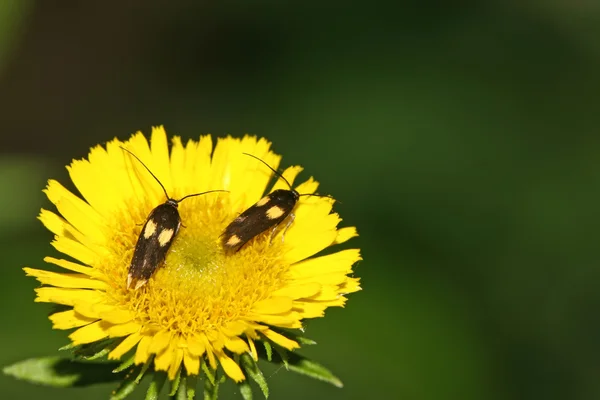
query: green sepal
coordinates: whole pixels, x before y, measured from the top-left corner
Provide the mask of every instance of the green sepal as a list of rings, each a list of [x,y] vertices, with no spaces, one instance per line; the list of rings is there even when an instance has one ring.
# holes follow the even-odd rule
[[[212,384],[210,380],[205,380],[204,383],[204,400],[217,400],[218,398],[218,392],[220,384],[221,383],[223,379],[216,380],[216,378]]]
[[[169,394],[169,397],[173,397],[177,393],[179,386],[181,382],[182,374],[182,369],[180,366],[177,373],[175,378],[171,383],[171,390]]]
[[[253,400],[253,395],[251,386],[247,380],[246,380],[239,383],[238,382],[238,387],[242,396],[244,400]]]
[[[31,383],[55,387],[80,387],[94,384],[121,381],[125,373],[112,373],[112,370],[119,364],[115,363],[93,363],[77,361],[71,359],[55,356],[47,357],[35,358],[24,360],[3,368],[3,373],[18,379],[27,381]]]
[[[183,397],[180,399],[177,400],[195,400],[196,389],[198,380],[198,377],[194,375],[195,376],[189,376],[189,375],[185,377],[186,381],[185,390],[185,396],[187,397]]]
[[[134,368],[127,374],[119,386],[111,395],[110,400],[120,400],[124,399],[134,391],[138,387],[138,382],[136,382],[136,378],[137,374]]]
[[[162,371],[154,371],[153,378],[146,394],[145,400],[157,400],[167,378],[167,374]]]
[[[58,350],[71,350],[73,358],[75,359],[91,361],[100,359],[107,355],[114,347],[118,339],[110,338],[111,339],[106,339],[87,344],[77,345],[70,344],[62,347]]]
[[[288,351],[284,349],[278,350],[278,355],[284,354],[287,359],[285,362],[282,358],[281,362],[285,365],[288,370],[319,380],[329,383],[339,388],[343,387],[343,382],[329,370],[320,364],[297,353]],[[277,363],[277,360],[273,361]]]
[[[113,373],[117,373],[123,371],[127,369],[133,365],[135,360],[135,354],[123,362],[116,368],[113,371]]]
[[[275,346],[275,350],[281,361],[281,362],[286,369],[287,370],[289,370],[289,364],[288,359],[289,359],[287,350],[279,346]]]
[[[269,390],[267,382],[263,374],[255,360],[248,354],[242,354],[241,357],[241,366],[246,373],[253,381],[257,383],[263,394],[266,400],[269,396]]]
[[[205,362],[201,362],[201,366],[206,376],[210,382],[213,386],[217,383],[215,378],[216,371],[212,370],[209,365]]]
[[[272,360],[272,347],[270,343],[266,340],[261,340],[261,341],[263,344],[265,349],[266,357],[267,361],[271,362]]]
[[[135,380],[137,384],[138,383],[139,384],[145,375],[145,374],[151,365],[153,361],[154,357],[152,356],[142,367],[138,375]]]

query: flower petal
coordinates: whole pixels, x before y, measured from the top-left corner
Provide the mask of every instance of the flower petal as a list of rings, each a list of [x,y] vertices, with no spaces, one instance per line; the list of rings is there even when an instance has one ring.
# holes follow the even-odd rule
[[[273,296],[284,296],[294,300],[297,299],[310,297],[316,295],[321,289],[321,284],[316,282],[311,282],[307,283],[286,286],[272,293]]]
[[[117,346],[109,353],[108,358],[116,360],[121,358],[123,355],[129,351],[136,345],[141,341],[142,335],[138,332],[134,332],[128,336]]]
[[[68,336],[75,345],[82,344],[91,343],[108,337],[108,333],[106,330],[106,326],[102,321],[98,321],[80,328]]]
[[[232,379],[236,382],[244,381],[245,377],[241,369],[238,364],[229,357],[222,352],[217,353],[217,357],[226,374]]]
[[[23,269],[28,276],[36,277],[40,283],[66,288],[76,288],[80,289],[84,288],[91,289],[106,289],[106,283],[92,279],[86,275],[80,274],[59,273],[48,271],[29,268],[25,267]]]
[[[200,358],[197,356],[192,355],[189,351],[184,351],[183,356],[183,363],[185,367],[186,371],[188,375],[197,375],[199,374],[200,364]]]
[[[35,289],[37,296],[35,300],[37,302],[50,302],[63,305],[74,306],[77,304],[88,303],[97,303],[105,299],[105,294],[102,292],[93,290],[60,288],[48,287],[44,287]]]
[[[287,312],[291,310],[292,306],[292,299],[288,297],[272,297],[258,302],[253,305],[252,311],[256,313],[267,314],[279,314]]]
[[[357,229],[354,227],[345,227],[337,230],[337,236],[334,242],[334,244],[341,244],[347,241],[352,238],[357,237],[358,235]]]
[[[262,332],[263,335],[275,343],[289,350],[292,350],[300,347],[298,343],[290,339],[289,339],[282,335],[271,330],[267,330]]]
[[[143,336],[138,345],[136,350],[135,359],[135,364],[141,364],[146,363],[150,356],[149,347],[152,341],[152,337],[148,336]]]
[[[172,332],[167,330],[162,330],[155,335],[152,340],[149,350],[150,353],[154,353],[156,354],[160,353],[169,346],[169,344],[172,340],[173,336]]]
[[[96,321],[96,319],[85,317],[71,309],[67,311],[59,312],[52,314],[49,318],[53,323],[53,329],[69,329],[84,326]]]
[[[87,267],[76,263],[61,259],[57,259],[52,257],[45,257],[44,260],[45,262],[54,264],[61,267],[71,271],[76,272],[90,276],[97,275],[97,274],[93,268]]]

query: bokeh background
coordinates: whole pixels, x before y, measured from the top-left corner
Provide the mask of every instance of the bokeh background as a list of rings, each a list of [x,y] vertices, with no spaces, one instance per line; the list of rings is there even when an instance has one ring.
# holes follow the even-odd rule
[[[321,189],[342,201],[336,208],[347,225],[357,225],[362,236],[350,243],[363,249],[364,260],[355,268],[365,290],[351,296],[346,308],[329,310],[326,318],[309,322],[306,333],[320,344],[303,351],[334,370],[347,385],[342,390],[281,370],[267,372],[274,399],[600,399],[600,258],[598,254],[600,204],[600,3],[596,1],[468,1],[450,5],[443,1],[365,2],[361,4],[258,1],[195,2],[191,1],[66,2],[7,0],[0,2],[0,250],[0,366],[25,358],[56,353],[57,348],[67,343],[66,333],[51,331],[47,305],[33,304],[35,281],[24,276],[21,266],[43,267],[42,257],[54,253],[49,244],[51,236],[36,219],[39,209],[50,206],[41,191],[49,177],[67,181],[64,165],[87,154],[88,147],[163,123],[170,133],[193,139],[203,133],[266,136],[284,157],[284,165],[301,164],[322,183]],[[0,376],[1,398],[105,399],[113,386],[68,390],[40,388]],[[220,398],[241,398],[230,385]]]

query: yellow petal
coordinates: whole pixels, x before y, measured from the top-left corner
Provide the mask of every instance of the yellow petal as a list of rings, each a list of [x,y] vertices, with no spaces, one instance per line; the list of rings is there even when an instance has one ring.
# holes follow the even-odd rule
[[[258,302],[254,304],[252,309],[254,313],[269,314],[278,314],[285,313],[291,310],[292,306],[292,299],[285,297],[272,297],[265,300]]]
[[[361,259],[360,252],[358,249],[348,249],[327,255],[309,259],[295,264],[290,267],[290,272],[295,279],[300,279],[306,277],[314,277],[323,274],[327,274],[336,272],[345,275],[352,271],[352,265]]]
[[[329,301],[337,299],[340,295],[338,292],[338,288],[333,286],[324,285],[321,289],[321,291],[310,298],[310,300],[323,301]]]
[[[172,363],[176,362],[176,351],[178,342],[176,337],[174,337],[162,353],[156,355],[154,363],[156,369],[159,370],[168,371]]]
[[[324,316],[324,312],[328,306],[326,303],[305,301],[300,302],[296,302],[294,308],[294,309],[299,311],[302,314],[303,318],[316,318]]]
[[[46,262],[51,263],[71,271],[76,272],[90,276],[94,274],[94,269],[89,267],[84,266],[76,263],[61,259],[57,259],[52,257],[45,257],[44,260]]]
[[[311,194],[315,193],[319,185],[320,184],[311,177],[309,179],[296,187],[296,191],[301,194]],[[314,197],[317,198],[319,197]]]
[[[162,330],[156,334],[152,340],[152,344],[150,345],[149,352],[157,354],[163,351],[168,346],[172,339],[172,332],[167,330]]]
[[[114,306],[103,302],[101,303],[94,303],[96,304],[88,303],[80,303],[75,305],[74,308],[77,312],[89,318],[95,318],[100,319],[102,314],[108,311],[114,310]]]
[[[166,133],[163,126],[152,127],[150,144],[152,160],[152,169],[151,169],[165,187],[169,193],[173,192],[172,188],[173,188],[171,177],[170,163],[168,143]]]
[[[140,325],[136,322],[130,322],[124,324],[111,326],[111,327],[106,329],[110,337],[120,337],[131,334],[136,332],[140,330]]]
[[[244,321],[235,320],[230,322],[229,322],[225,327],[221,329],[224,334],[231,337],[235,336],[239,336],[241,334],[247,329],[248,329],[248,325],[243,322]]]
[[[225,372],[230,378],[236,382],[244,381],[245,377],[241,369],[238,364],[226,355],[220,351],[217,355],[219,361]]]
[[[203,341],[199,338],[194,336],[187,339],[188,351],[189,351],[191,355],[198,357],[202,356],[205,352],[206,348]]]
[[[170,380],[174,380],[180,367],[183,360],[184,350],[179,348],[174,350],[173,357],[170,366],[168,370],[168,376]]]
[[[232,352],[237,354],[241,354],[249,351],[249,349],[245,341],[238,337],[233,337],[235,338],[225,338],[225,347]]]
[[[321,274],[310,276],[306,275],[299,277],[294,277],[294,284],[299,285],[318,282],[319,284],[324,285],[338,286],[346,282],[347,278],[346,274],[342,272],[330,272],[332,273]]]
[[[287,286],[272,293],[272,296],[284,296],[294,300],[296,299],[305,298],[313,296],[319,292],[321,288],[321,284],[316,282],[310,282],[301,284]]]
[[[288,231],[285,235],[285,241],[286,245],[289,249],[285,256],[286,262],[293,264],[319,252],[332,244],[337,235],[336,227],[340,219],[336,214],[320,215],[324,210],[324,201],[313,205],[321,210],[305,210],[312,205],[298,206],[295,212],[296,218]],[[315,215],[300,215],[304,212]],[[329,204],[325,208],[330,208]]]
[[[68,336],[75,345],[82,344],[91,343],[108,337],[108,334],[106,330],[107,326],[101,321],[98,321],[80,328]]]
[[[284,178],[288,181],[290,185],[293,185],[296,178],[303,169],[302,167],[298,166],[291,166],[286,169],[282,174]],[[279,178],[273,186],[271,192],[275,190],[282,189],[289,190],[290,188],[286,182],[283,179]],[[305,192],[300,192],[303,193]]]
[[[142,364],[146,362],[150,356],[150,354],[148,350],[150,345],[152,341],[152,337],[148,336],[143,336],[138,345],[135,356],[135,364]]]
[[[77,241],[65,236],[56,236],[54,241],[51,244],[56,250],[73,258],[80,261],[82,263],[88,265],[92,265],[97,256],[90,248]]]
[[[47,195],[50,201],[55,204],[60,213],[71,225],[85,236],[97,243],[102,243],[105,237],[105,227],[103,218],[88,204],[78,197],[73,194],[58,182],[54,180],[49,180],[47,187],[44,191]]]
[[[83,326],[91,323],[97,320],[96,319],[88,318],[77,313],[73,310],[69,310],[67,311],[59,312],[52,314],[49,318],[53,323],[53,329],[69,329]]]
[[[253,340],[249,337],[247,337],[248,345],[249,343],[250,353],[254,361],[258,361],[258,356],[255,344]]]
[[[200,358],[197,356],[192,355],[189,351],[184,351],[183,357],[183,361],[186,371],[188,375],[197,375],[199,374],[200,364]]]
[[[257,321],[276,326],[290,328],[301,328],[302,326],[300,322],[300,315],[296,312],[290,312],[289,314],[283,315],[252,314],[249,314],[248,318],[251,318],[255,321]]]
[[[39,282],[46,284],[64,288],[93,289],[106,289],[106,283],[97,280],[91,279],[87,276],[82,274],[58,273],[49,271],[34,269],[25,267],[23,269],[28,276],[36,277]]]
[[[290,339],[289,339],[282,335],[271,330],[267,330],[261,333],[275,343],[289,350],[292,350],[300,347],[298,343]]]
[[[71,306],[75,306],[76,304],[91,303],[95,303],[103,301],[105,298],[105,294],[99,291],[80,289],[72,289],[48,287],[43,287],[35,289],[37,296],[35,300],[37,302],[49,302]]]
[[[115,324],[122,324],[130,321],[134,318],[134,314],[131,311],[114,307],[112,307],[106,311],[100,312],[100,318],[108,322]]]
[[[344,227],[346,228],[342,228],[337,231],[337,236],[334,242],[334,244],[340,244],[345,242],[352,238],[357,237],[358,233],[355,227]]]
[[[360,278],[348,278],[344,284],[340,286],[339,290],[338,288],[339,293],[346,294],[355,292],[361,290],[360,283]]]
[[[131,350],[134,346],[138,344],[142,337],[139,332],[135,332],[128,336],[117,346],[109,353],[108,358],[116,360],[121,358],[124,354]]]

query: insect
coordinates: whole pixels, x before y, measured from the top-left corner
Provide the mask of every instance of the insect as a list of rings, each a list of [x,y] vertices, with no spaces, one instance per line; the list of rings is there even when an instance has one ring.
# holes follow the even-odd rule
[[[192,197],[214,192],[227,192],[224,190],[212,190],[200,193],[190,194],[183,197],[177,200],[170,197],[162,183],[140,159],[133,153],[125,148],[121,147],[139,161],[158,183],[164,192],[167,199],[165,203],[161,204],[152,210],[145,223],[138,238],[131,262],[129,267],[127,281],[127,288],[130,288],[133,282],[136,282],[134,290],[137,290],[146,283],[161,263],[165,260],[167,252],[178,233],[181,225],[181,218],[178,211],[178,204],[185,199]]]
[[[265,196],[253,205],[247,209],[230,223],[225,229],[221,236],[224,249],[229,252],[236,252],[250,240],[256,236],[273,227],[273,233],[279,224],[283,222],[290,215],[289,223],[288,221],[284,233],[294,220],[295,216],[292,211],[301,196],[332,197],[328,195],[308,194],[301,194],[294,190],[291,185],[283,175],[271,167],[266,162],[255,156],[247,153],[242,153],[258,160],[264,164],[279,177],[284,180],[290,189],[278,189]]]

